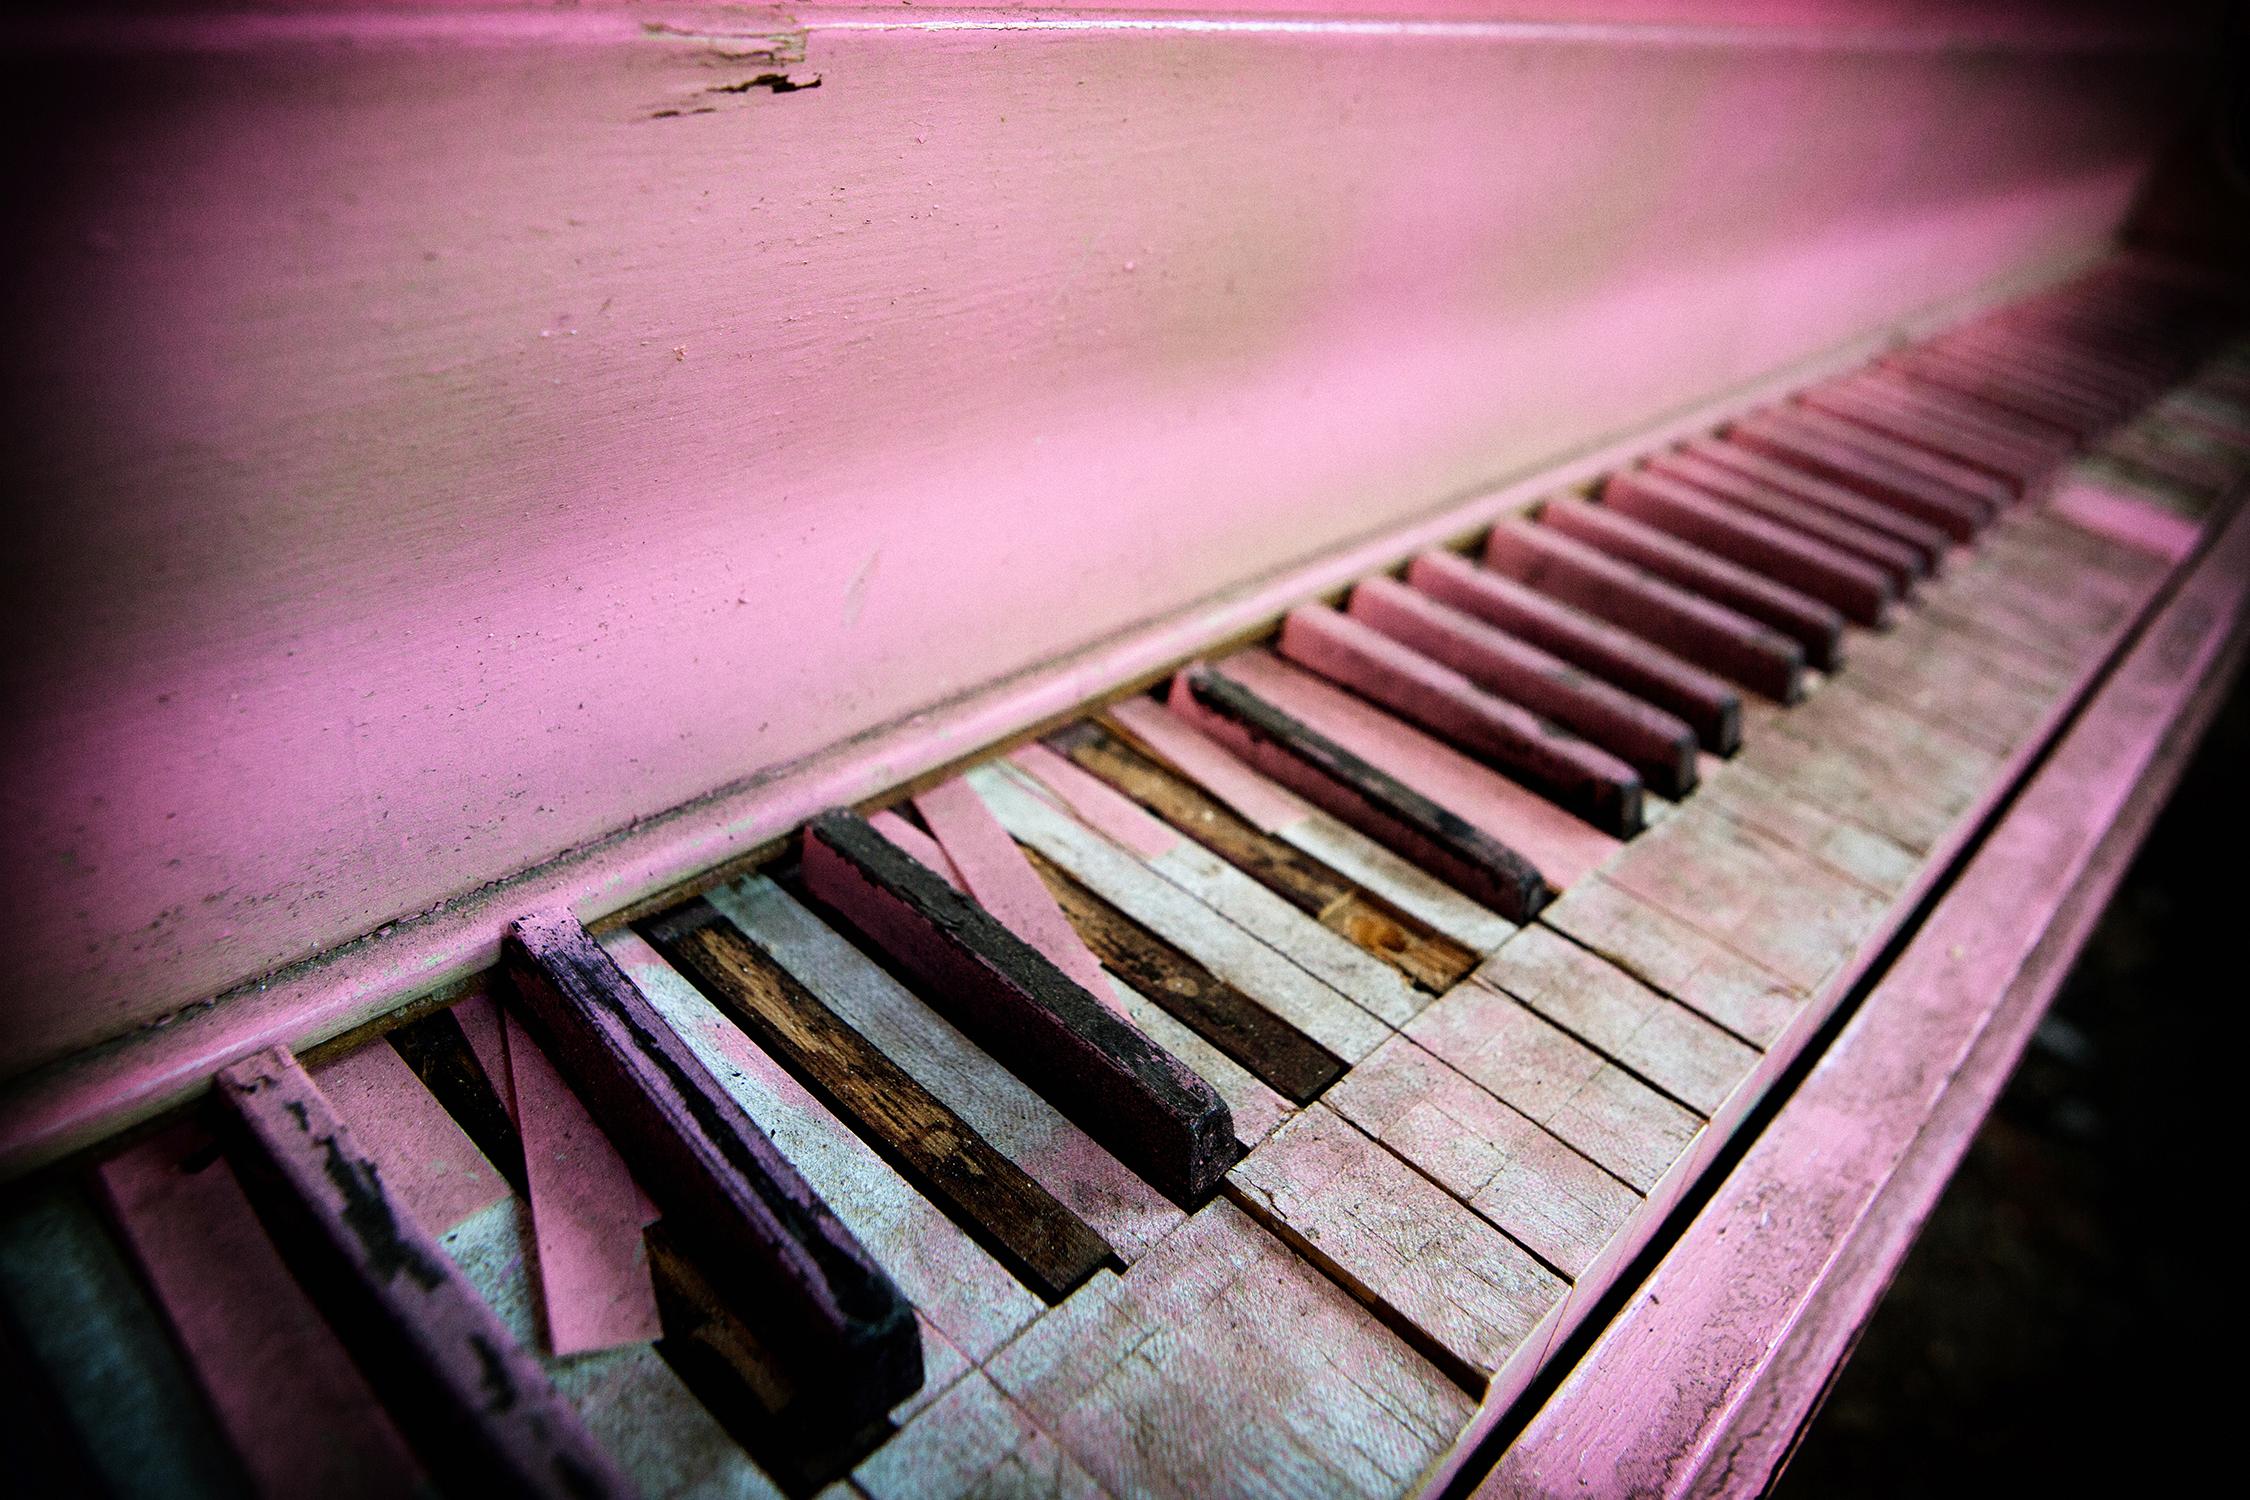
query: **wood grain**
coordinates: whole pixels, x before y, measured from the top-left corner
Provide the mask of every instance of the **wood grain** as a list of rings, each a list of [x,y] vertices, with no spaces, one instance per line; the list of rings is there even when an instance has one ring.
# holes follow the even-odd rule
[[[831,1013],[801,984],[706,907],[693,905],[648,927],[649,941],[724,1007],[758,1045],[783,1063],[822,1104],[850,1121],[914,1186],[944,1206],[972,1237],[1022,1281],[1050,1301],[1058,1300],[1114,1258],[1109,1244],[864,1038]]]
[[[522,1012],[547,1053],[609,1135],[631,1156],[634,1173],[729,1306],[768,1341],[772,1356],[798,1384],[791,1403],[807,1420],[833,1420],[846,1431],[877,1419],[921,1384],[921,1352],[911,1310],[899,1290],[598,945],[565,913],[519,918],[505,953]]]
[[[559,1497],[629,1494],[631,1487],[591,1438],[536,1362],[519,1347],[425,1231],[387,1193],[377,1171],[292,1056],[278,1048],[222,1070],[215,1095],[234,1132],[234,1159],[260,1216],[291,1249],[292,1265],[317,1289],[315,1294],[425,1464],[442,1484]]]

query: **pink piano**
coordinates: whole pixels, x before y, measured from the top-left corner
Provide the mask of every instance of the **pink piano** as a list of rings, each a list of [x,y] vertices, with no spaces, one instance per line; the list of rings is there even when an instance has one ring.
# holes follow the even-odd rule
[[[0,25],[11,125],[7,807],[11,982],[0,1029],[0,1341],[28,1485],[80,1494],[1570,1496],[1755,1494],[1778,1474],[2238,671],[2250,622],[2250,285],[2196,101],[2220,32],[2209,8],[1916,0],[1245,0],[1241,5],[713,5],[646,0],[191,0],[19,9]]]

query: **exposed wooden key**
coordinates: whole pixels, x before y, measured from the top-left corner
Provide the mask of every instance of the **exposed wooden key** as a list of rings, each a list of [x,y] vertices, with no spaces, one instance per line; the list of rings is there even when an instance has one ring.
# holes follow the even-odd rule
[[[1254,693],[1208,666],[1193,666],[1175,678],[1171,706],[1252,765],[1371,838],[1434,873],[1512,921],[1528,920],[1551,894],[1543,877],[1528,861],[1487,834],[1268,703]]]
[[[1907,598],[1918,580],[1928,575],[1930,563],[1924,553],[1876,529],[1825,511],[1783,490],[1682,451],[1660,455],[1648,461],[1647,471],[1678,480],[1744,518],[1754,517],[1820,543],[1830,549],[1873,566],[1889,580],[1894,597]],[[1943,538],[1935,539],[1942,550]]]
[[[1602,491],[1605,504],[1634,519],[1772,579],[1836,609],[1858,624],[1879,628],[1888,624],[1897,591],[1888,573],[1869,562],[1775,522],[1736,511],[1685,482],[1661,473],[1637,470],[1613,474]]]
[[[1929,575],[1941,572],[1953,540],[1945,529],[1910,516],[1851,487],[1820,477],[1804,467],[1783,461],[1751,447],[1715,437],[1689,442],[1676,456],[1706,463],[1716,470],[1738,475],[1834,516],[1866,528],[1914,550]],[[1658,460],[1659,468],[1670,460]]]
[[[1270,1011],[1098,897],[1043,855],[1029,850],[1026,855],[1088,945],[1111,971],[1292,1103],[1308,1103],[1344,1073],[1345,1063]]]
[[[1510,520],[1493,527],[1483,552],[1486,566],[1684,656],[1715,673],[1785,704],[1802,696],[1805,652],[1798,642],[1727,607],[1676,586],[1551,527]]]
[[[797,1384],[788,1405],[809,1420],[832,1419],[846,1429],[876,1421],[919,1387],[923,1373],[919,1335],[908,1302],[873,1260],[603,950],[564,912],[519,919],[504,943],[504,959],[530,1030],[631,1166],[678,1239],[692,1247],[731,1306],[759,1331],[773,1361]]]
[[[981,909],[895,848],[855,813],[839,809],[816,817],[805,829],[803,867],[808,887],[925,984],[928,1002],[1143,1178],[1176,1201],[1192,1202],[1208,1192],[1236,1157],[1229,1111],[1212,1087]]]
[[[1734,688],[1711,673],[1596,616],[1570,606],[1451,552],[1432,550],[1414,558],[1407,570],[1407,584],[1419,593],[1506,632],[1681,719],[1694,730],[1703,749],[1719,755],[1732,754],[1740,742],[1741,699]]]
[[[421,1226],[389,1195],[376,1169],[288,1050],[275,1047],[220,1071],[214,1094],[237,1134],[236,1165],[258,1211],[285,1246],[297,1249],[296,1265],[423,1461],[451,1492],[580,1498],[631,1493],[630,1485],[584,1430],[577,1415]]]
[[[1551,502],[1539,513],[1542,524],[1781,633],[1799,643],[1808,665],[1831,672],[1841,663],[1844,619],[1838,610],[1801,592],[1608,507],[1572,500]]]
[[[1048,737],[1048,744],[1180,832],[1198,841],[1272,892],[1394,966],[1423,988],[1439,993],[1466,975],[1477,963],[1476,951],[1356,884],[1309,853],[1259,829],[1209,793],[1145,755],[1104,726],[1084,720]]]
[[[1938,528],[1960,542],[1971,540],[1989,517],[1989,506],[1924,475],[1885,461],[1879,456],[1807,425],[1800,414],[1784,411],[1769,411],[1735,422],[1726,431],[1727,440],[1858,491]]]
[[[1278,644],[1279,654],[1378,704],[1530,786],[1607,832],[1629,837],[1643,826],[1639,775],[1621,759],[1512,702],[1493,696],[1463,675],[1355,619],[1322,605],[1296,609],[1285,620]]]
[[[853,1121],[889,1162],[928,1196],[944,1205],[974,1239],[1035,1292],[1055,1302],[1115,1258],[1107,1242],[849,1025],[829,1011],[797,980],[699,901],[649,925],[649,941],[711,994],[766,1052],[777,1058],[829,1108]]]

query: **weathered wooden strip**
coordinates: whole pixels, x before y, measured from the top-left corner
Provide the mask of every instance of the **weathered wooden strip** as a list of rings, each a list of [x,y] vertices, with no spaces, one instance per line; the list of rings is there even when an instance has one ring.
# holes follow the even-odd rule
[[[1337,819],[1316,809],[1313,815],[1282,828],[1277,837],[1338,871],[1400,910],[1418,918],[1474,954],[1488,953],[1515,930],[1515,925]]]
[[[1779,841],[1738,824],[1719,813],[1690,806],[1633,844],[1602,873],[1608,882],[1629,891],[1791,981],[1802,993],[1813,993],[1852,954],[1889,905],[1883,898],[1834,874]]]
[[[1916,582],[1929,574],[1933,556],[1944,549],[1943,537],[1933,537],[1929,550],[1918,549],[1876,528],[1823,509],[1784,490],[1708,461],[1698,454],[1684,450],[1658,455],[1647,462],[1650,471],[1678,480],[1736,512],[1785,529],[1876,567],[1891,583],[1895,596],[1908,598]]]
[[[755,875],[706,891],[704,898],[833,1012],[1093,1228],[1129,1264],[1180,1224],[1182,1212],[866,954],[765,876]]]
[[[1884,458],[1810,425],[1802,413],[1773,409],[1737,421],[1725,431],[1727,442],[1750,449],[1891,506],[1910,518],[1938,527],[1959,542],[1972,539],[1990,518],[1990,506],[1916,471],[1887,462]]]
[[[511,1103],[487,1072],[464,1027],[459,1003],[393,1029],[386,1039],[493,1166],[520,1192],[526,1190],[522,1145]]]
[[[1042,953],[1068,977],[1106,1004],[1114,999],[1100,965],[1084,945],[1014,841],[967,784],[956,777],[916,796],[914,804],[960,878],[968,894],[1014,933]]]
[[[347,1123],[361,1149],[383,1166],[387,1188],[414,1219],[435,1235],[509,1196],[512,1189],[444,1105],[391,1048],[370,1044],[308,1070],[333,1110]]]
[[[1608,507],[1565,498],[1548,501],[1538,513],[1541,526],[1569,537],[1602,554],[1723,607],[1794,640],[1803,651],[1805,663],[1820,671],[1833,671],[1842,662],[1843,616],[1834,607]]]
[[[1738,759],[1708,781],[1699,803],[1783,842],[1827,868],[1882,896],[1894,897],[1903,892],[1923,867],[1921,857],[1885,836],[1842,817],[1816,800],[1797,794]]]
[[[852,1473],[853,1486],[871,1500],[981,1500],[985,1497],[1017,1497],[1021,1500],[1103,1500],[1103,1490],[981,1371],[973,1371],[909,1423]]]
[[[1106,804],[1104,829],[1131,823],[1138,845],[1153,848],[1160,839],[1167,845],[1158,852],[1141,854],[1147,867],[1203,903],[1346,1000],[1393,1026],[1418,1011],[1423,1000],[1396,968],[1371,955],[1195,841],[1179,833],[1104,782],[1043,745],[1030,745],[1013,752],[1000,768],[1003,775],[1017,777],[1042,794],[1051,794],[1074,814],[1093,800]]]
[[[630,1493],[630,1485],[588,1435],[576,1414],[455,1269],[435,1242],[387,1193],[379,1174],[291,1054],[277,1047],[225,1069],[216,1078],[215,1097],[235,1130],[237,1167],[261,1216],[297,1253],[292,1259],[425,1464],[449,1488],[574,1497]]]
[[[1653,991],[1590,951],[1535,923],[1520,933],[1478,969],[1478,980],[1507,994],[1702,1115],[1709,1118],[1758,1065],[1758,1052],[1689,1009]]]
[[[1695,786],[1697,749],[1694,731],[1684,721],[1520,639],[1391,578],[1379,576],[1356,585],[1347,604],[1351,617],[1500,696],[1511,700],[1604,748],[1635,769],[1651,792],[1677,799]]]
[[[1432,991],[1441,991],[1475,966],[1477,953],[1415,916],[1364,890],[1297,846],[1251,825],[1211,794],[1142,753],[1106,728],[1088,720],[1049,736],[1049,744],[1178,831],[1190,837],[1281,898]]]
[[[1573,1281],[1601,1255],[1643,1200],[1628,1185],[1402,1035],[1357,1066],[1323,1101]]]
[[[1472,1409],[1468,1396],[1346,1292],[1260,1227],[1240,1208],[1223,1197],[1209,1204],[1123,1278],[1103,1276],[1036,1324],[986,1365],[993,1381],[1113,1494],[1192,1499],[1239,1491],[1249,1479],[1274,1495],[1322,1495],[1344,1500],[1392,1500],[1410,1487],[1457,1433]]]
[[[1927,720],[1872,697],[1850,682],[1839,682],[1795,722],[1777,724],[1775,733],[1761,736],[1744,754],[1744,762],[1796,794],[1868,827],[1918,854],[1927,853],[1977,797],[1999,769],[1999,757]]]
[[[950,1212],[975,1241],[1029,1287],[1051,1301],[1058,1300],[1113,1259],[1109,1244],[862,1036],[828,1010],[798,981],[700,902],[692,904],[648,926],[648,937],[661,953],[698,982],[756,1042],[828,1108],[852,1121],[887,1162]]]
[[[1601,863],[1619,847],[1619,840],[1381,709],[1261,648],[1236,652],[1218,665],[1221,673],[1315,733],[1413,789],[1521,855],[1543,872],[1549,883],[1559,889]]]
[[[1530,862],[1479,828],[1271,704],[1245,686],[1209,667],[1194,667],[1176,677],[1172,692],[1172,709],[1245,760],[1325,808],[1334,816],[1515,921],[1535,913],[1548,897],[1546,881]]]
[[[1942,571],[1954,541],[1944,528],[1916,518],[1849,485],[1826,479],[1806,468],[1736,442],[1707,437],[1687,444],[1679,454],[1721,471],[1738,475],[1834,516],[1876,532],[1914,550],[1930,576]]]
[[[1471,978],[1435,1003],[1405,1031],[1411,1040],[1642,1193],[1649,1191],[1686,1149],[1703,1123],[1694,1113],[1662,1095],[1510,997]]]
[[[0,1207],[0,1334],[26,1367],[6,1395],[27,1420],[35,1414],[47,1423],[29,1435],[49,1443],[46,1455],[66,1480],[92,1484],[92,1493],[206,1500],[237,1500],[252,1493],[251,1480],[126,1256],[76,1183],[65,1179],[14,1184]],[[9,1448],[10,1484],[35,1495],[37,1454]]]
[[[1519,704],[1495,696],[1450,667],[1433,660],[1360,621],[1324,605],[1295,609],[1285,620],[1276,649],[1285,658],[1347,688],[1541,792],[1603,831],[1628,837],[1643,825],[1639,773],[1609,752],[1536,715]]]
[[[2076,472],[2058,485],[2048,501],[2053,511],[2088,531],[2176,563],[2191,556],[2203,534],[2203,524],[2120,485],[2105,484],[2082,472]]]
[[[653,1341],[662,1331],[643,1235],[658,1213],[622,1155],[515,1013],[509,1012],[503,1024],[514,1112],[526,1144],[527,1192],[538,1250],[537,1280],[545,1314],[542,1324],[551,1354],[566,1355]]]
[[[1787,527],[1734,510],[1676,478],[1646,469],[1613,473],[1602,490],[1604,503],[1619,513],[1753,571],[1841,612],[1847,619],[1875,629],[1888,624],[1897,593],[1889,574],[1864,560]]]
[[[1210,1086],[984,912],[903,854],[853,813],[836,809],[813,820],[804,833],[804,872],[808,886],[929,987],[930,997],[983,1048],[1164,1193],[1184,1202],[1198,1199],[1214,1185],[1235,1156],[1227,1109]]]
[[[634,931],[623,929],[603,936],[601,943],[722,1087],[731,1094],[948,1342],[972,1359],[981,1360],[1038,1314],[1042,1304],[798,1079]]]
[[[1307,1104],[1344,1072],[1345,1062],[1093,893],[1036,850],[1029,856],[1069,919],[1110,971],[1293,1103]]]
[[[929,835],[893,811],[886,809],[868,815],[870,825],[957,890],[966,892],[966,883],[948,855]]]
[[[1226,1055],[1162,1007],[1113,975],[1110,984],[1130,1019],[1157,1043],[1201,1075],[1226,1102],[1234,1123],[1236,1142],[1248,1152],[1291,1115],[1296,1107],[1242,1065]]]
[[[1631,633],[1450,552],[1430,550],[1410,562],[1406,581],[1414,590],[1521,639],[1681,719],[1694,729],[1704,750],[1730,755],[1740,743],[1740,698],[1734,689],[1716,676]]]
[[[1853,687],[1943,726],[1993,754],[2007,754],[2029,733],[2068,684],[2069,672],[2049,659],[1953,628],[1933,616],[1920,615],[1880,641],[1865,642],[1854,662]]]
[[[518,919],[504,945],[503,958],[531,1031],[607,1133],[631,1153],[635,1175],[730,1307],[758,1330],[773,1360],[799,1384],[789,1405],[807,1421],[834,1419],[846,1431],[879,1418],[919,1386],[924,1371],[911,1310],[899,1290],[603,951],[567,913],[545,913]]]
[[[1777,701],[1794,702],[1802,695],[1803,647],[1782,633],[1551,528],[1513,519],[1496,525],[1487,537],[1483,555],[1485,565],[1573,607],[1598,616],[1651,643],[1658,643],[1708,670]]]
[[[1315,806],[1261,775],[1167,711],[1158,696],[1134,695],[1111,705],[1097,720],[1148,756],[1195,783],[1261,832],[1278,835],[1286,826],[1318,813]]]
[[[102,1164],[98,1173],[114,1218],[256,1490],[263,1495],[389,1496],[411,1492],[426,1483],[423,1470],[363,1376],[269,1240],[222,1154],[199,1127],[184,1124],[137,1144]]]
[[[1543,922],[1757,1047],[1768,1047],[1781,1036],[1809,994],[1788,978],[1707,935],[1688,922],[1597,874],[1556,901],[1542,917]]]
[[[968,773],[971,781],[1011,834],[1140,926],[1186,954],[1221,979],[1347,1063],[1367,1053],[1388,1034],[1388,1026],[1192,895],[1054,806],[1008,767],[987,765]]]
[[[1567,1284],[1484,1220],[1323,1104],[1313,1106],[1292,1120],[1228,1174],[1234,1199],[1371,1305],[1387,1310],[1390,1324],[1472,1388],[1501,1367],[1564,1298]]]
[[[1974,430],[1933,411],[1917,409],[1879,389],[1841,383],[1813,387],[1798,398],[1806,407],[1878,435],[1915,446],[2003,486],[2011,496],[2019,499],[2054,462],[2044,452],[2028,449],[1999,434]]]

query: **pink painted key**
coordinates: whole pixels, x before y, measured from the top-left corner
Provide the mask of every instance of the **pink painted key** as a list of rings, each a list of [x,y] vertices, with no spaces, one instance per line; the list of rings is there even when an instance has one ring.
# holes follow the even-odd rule
[[[343,1346],[273,1245],[227,1162],[198,1127],[187,1124],[141,1142],[101,1165],[100,1178],[120,1229],[258,1494],[373,1497],[419,1493],[428,1486],[421,1467]]]
[[[2076,436],[2062,426],[2006,409],[1977,396],[1916,380],[1894,366],[1874,365],[1859,371],[1846,382],[1851,388],[1895,402],[1906,410],[1929,414],[1976,434],[2017,447],[2049,464],[2062,462],[2078,447]]]
[[[1807,663],[1823,671],[1834,670],[1841,660],[1843,618],[1837,610],[1775,581],[1608,508],[1576,500],[1549,502],[1539,514],[1542,525],[1789,637],[1801,646]]]
[[[432,1235],[443,1235],[487,1207],[511,1197],[512,1188],[391,1045],[368,1045],[308,1071],[367,1154],[379,1164],[387,1188]]]
[[[1325,605],[1299,607],[1285,619],[1277,647],[1281,656],[1391,711],[1477,759],[1553,798],[1563,807],[1609,833],[1628,837],[1642,826],[1642,788],[1637,772],[1607,751],[1548,722],[1518,704],[1492,695],[1454,670]]]
[[[1957,540],[1970,541],[1990,516],[1990,507],[1918,472],[1901,467],[1807,424],[1799,413],[1770,410],[1734,423],[1725,433],[1729,441],[1858,492],[1916,519],[1938,527]]]
[[[1582,736],[1634,767],[1650,790],[1675,799],[1693,789],[1698,775],[1695,732],[1681,719],[1570,665],[1558,657],[1389,577],[1377,576],[1355,586],[1348,605],[1350,616],[1502,698],[1511,700]]]
[[[1859,558],[1773,522],[1734,511],[1685,482],[1657,472],[1636,470],[1612,474],[1602,491],[1605,504],[1620,513],[1824,603],[1860,624],[1877,628],[1888,624],[1897,589],[1885,571]]]
[[[1915,519],[1856,490],[1733,441],[1703,437],[1679,449],[1677,455],[1734,474],[1855,525],[1866,528],[1912,550],[1926,573],[1940,572],[1952,544],[1947,534],[1937,527]],[[1670,459],[1657,460],[1662,468]]]
[[[1156,700],[1137,695],[1111,705],[1104,716],[1147,753],[1187,776],[1264,834],[1276,834],[1312,815],[1313,805],[1256,772],[1186,724]]]
[[[542,1295],[552,1354],[564,1355],[651,1341],[662,1334],[641,1231],[657,1217],[653,1206],[634,1182],[624,1161],[519,1021],[511,1013],[506,1020],[507,1049],[519,1132],[523,1142]]]
[[[968,888],[945,851],[930,836],[889,809],[868,815],[869,824],[910,856],[943,879],[956,890],[966,893]]]
[[[1809,391],[1801,397],[1803,404],[1876,433],[1919,446],[2007,485],[2013,495],[2020,498],[2054,467],[2055,460],[2044,451],[1915,405],[1880,387],[1858,382],[1838,382]]]
[[[1415,557],[1407,571],[1407,584],[1418,592],[1509,633],[1681,719],[1694,729],[1703,750],[1730,755],[1740,744],[1741,702],[1735,689],[1715,675],[1604,620],[1450,552],[1434,550]]]
[[[2079,446],[2113,422],[2118,414],[2105,403],[2093,403],[2067,393],[2050,390],[2020,379],[2000,369],[1940,350],[1930,349],[1886,357],[1883,365],[1907,378],[1971,396],[1995,406],[2068,432]]]
[[[1853,446],[1899,468],[1927,476],[1931,481],[1950,487],[1983,508],[1986,521],[2016,499],[2017,491],[2009,484],[1950,459],[1915,442],[1904,441],[1843,420],[1797,403],[1782,409],[1794,421],[1837,442]]]
[[[1122,1017],[1126,1013],[1100,964],[1081,939],[1042,878],[973,788],[957,776],[916,796],[915,806],[976,902],[1098,1000]]]
[[[1682,451],[1658,455],[1647,462],[1647,471],[1677,480],[1738,515],[1761,520],[1872,566],[1889,582],[1894,597],[1909,597],[1916,582],[1926,574],[1928,565],[1921,552],[1876,530],[1828,513],[1807,501]]]

